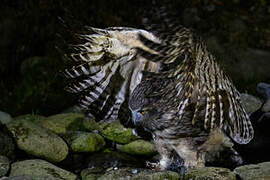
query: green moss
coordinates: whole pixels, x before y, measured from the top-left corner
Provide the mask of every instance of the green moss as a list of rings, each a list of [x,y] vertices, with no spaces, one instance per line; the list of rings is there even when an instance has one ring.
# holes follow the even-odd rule
[[[11,126],[7,125],[11,128],[9,129],[11,133],[12,133],[14,138],[18,141],[19,140],[24,142],[25,139],[28,138],[29,132],[30,130],[23,125],[23,122],[20,122],[16,123]]]
[[[15,139],[18,148],[28,153],[28,154],[43,158],[44,158],[53,162],[59,162],[66,158],[66,157],[68,153],[68,148],[65,142],[58,136],[52,132],[30,121],[24,119],[22,120],[14,120],[7,124],[7,128],[12,134]]]
[[[89,169],[85,169],[81,171],[81,174],[82,180],[95,180],[99,178],[103,173],[104,175],[104,169],[102,168],[87,168]]]
[[[118,149],[122,152],[123,152],[134,155],[139,155],[152,156],[158,153],[157,152],[157,151],[154,144],[150,142],[142,140],[138,140],[131,142],[131,143],[120,146],[118,146]]]
[[[270,179],[270,162],[262,162],[264,163],[254,164],[246,165],[238,167],[233,171],[242,179],[246,180],[261,179],[263,180]]]
[[[77,152],[93,152],[101,150],[105,145],[105,141],[104,141],[103,137],[98,134],[91,133],[79,131],[71,131],[69,132],[68,132],[63,136],[71,147],[72,151]]]
[[[31,177],[31,178],[36,180],[53,179],[61,180],[62,179],[69,180],[73,180],[77,179],[76,175],[72,173],[58,167],[50,163],[40,159],[31,159],[33,160],[28,160],[20,161],[13,163],[11,169],[10,176],[19,176],[26,175]]]
[[[133,136],[132,129],[130,128],[126,128],[118,122],[113,122],[115,123],[105,123],[101,124],[102,131],[101,131],[103,136],[108,139],[112,141],[113,141],[124,144],[128,143],[139,138],[134,135]]]
[[[183,180],[188,180],[192,179],[201,180],[236,180],[236,175],[228,169],[224,168],[209,167],[205,167],[203,168],[191,169],[187,171],[184,175]]]
[[[93,152],[98,151],[104,147],[105,143],[104,139],[99,135],[98,134],[88,133],[84,133],[86,134],[82,134],[77,138],[73,141],[71,147],[73,151],[78,152]]]
[[[64,134],[68,131],[81,130],[85,130],[83,123],[84,115],[85,114],[78,113],[66,113],[62,114],[59,114],[51,116],[43,120],[42,119],[41,125],[46,128],[58,134]]]
[[[179,180],[180,178],[179,174],[175,172],[170,171],[166,171],[158,172],[152,170],[136,168],[137,172],[137,173],[134,174],[132,173],[133,169],[131,168],[122,168],[115,171],[109,171],[105,172],[105,174],[99,178],[100,180],[115,179],[119,179],[138,180],[166,180],[164,179],[173,180]]]
[[[23,120],[30,121],[34,123],[38,123],[43,119],[46,117],[35,114],[25,114],[27,115],[22,115],[15,117],[14,121],[15,120]]]
[[[44,170],[46,170],[48,174],[52,175],[53,177],[57,179],[61,179],[65,180],[65,179],[61,177],[61,175],[57,173],[55,169],[47,167],[48,168],[44,168]]]

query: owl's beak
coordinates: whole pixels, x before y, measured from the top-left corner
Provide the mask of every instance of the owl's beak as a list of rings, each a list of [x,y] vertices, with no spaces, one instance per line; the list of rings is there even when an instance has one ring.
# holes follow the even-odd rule
[[[132,120],[135,126],[140,126],[142,121],[142,117],[137,111],[133,111],[132,114]]]

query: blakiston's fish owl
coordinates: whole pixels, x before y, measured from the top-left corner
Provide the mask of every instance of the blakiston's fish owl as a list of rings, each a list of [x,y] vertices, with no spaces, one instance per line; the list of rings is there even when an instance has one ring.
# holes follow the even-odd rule
[[[89,33],[75,35],[85,43],[70,46],[73,52],[67,55],[79,64],[63,72],[66,77],[74,79],[67,88],[68,91],[81,94],[80,107],[85,108],[89,116],[93,116],[97,119],[111,121],[119,117],[128,121],[127,115],[131,114],[133,123],[151,133],[161,156],[159,168],[164,169],[170,164],[170,154],[173,150],[178,153],[180,157],[184,159],[185,166],[189,168],[193,167],[204,166],[204,158],[205,152],[210,151],[230,138],[240,144],[246,144],[252,139],[254,133],[250,120],[241,103],[239,93],[215,61],[215,57],[209,52],[204,42],[189,29],[171,24],[166,21],[156,29],[154,25],[150,27],[150,31],[130,28],[116,27],[104,29],[88,28]]]

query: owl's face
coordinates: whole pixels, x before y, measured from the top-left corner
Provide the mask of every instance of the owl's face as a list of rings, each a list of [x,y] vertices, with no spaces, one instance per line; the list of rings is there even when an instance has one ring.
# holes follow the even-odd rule
[[[154,105],[157,100],[158,99],[149,96],[150,93],[151,95],[152,89],[151,91],[151,86],[147,83],[142,82],[135,88],[133,92],[129,101],[129,109],[131,110],[132,114],[132,120],[135,126],[139,127],[143,127],[147,130],[153,120],[157,117],[157,113],[156,109]]]
[[[132,120],[134,124],[134,125],[138,126],[142,126],[146,128],[148,123],[153,121],[155,119],[156,115],[156,110],[148,107],[147,105],[146,107],[144,107],[134,110],[132,110]]]

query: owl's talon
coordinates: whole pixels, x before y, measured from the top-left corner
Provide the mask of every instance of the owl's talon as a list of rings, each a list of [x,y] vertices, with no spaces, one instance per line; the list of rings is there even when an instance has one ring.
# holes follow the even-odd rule
[[[146,161],[146,167],[147,167],[153,170],[161,171],[161,167],[159,162],[155,163],[149,162],[151,161]]]

